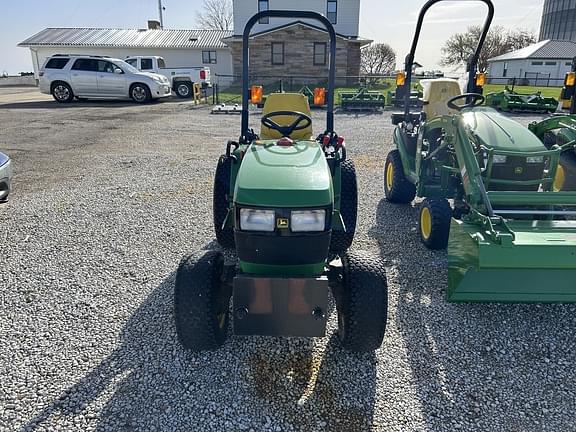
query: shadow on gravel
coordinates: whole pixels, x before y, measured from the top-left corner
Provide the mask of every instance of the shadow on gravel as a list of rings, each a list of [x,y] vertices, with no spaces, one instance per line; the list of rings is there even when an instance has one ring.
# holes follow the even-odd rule
[[[405,343],[417,393],[423,410],[422,415],[429,431],[477,430],[506,431],[554,431],[570,429],[574,424],[565,414],[574,409],[576,398],[573,389],[576,384],[576,376],[571,368],[576,360],[575,344],[572,331],[566,331],[566,326],[576,330],[575,307],[567,305],[450,304],[444,299],[447,282],[447,253],[429,251],[420,242],[416,231],[418,207],[389,204],[383,199],[379,204],[377,212],[377,225],[370,234],[379,241],[382,256],[387,262],[399,291],[395,323]]]
[[[184,351],[177,343],[172,313],[174,274],[170,274],[151,294],[127,321],[120,335],[119,347],[75,384],[66,390],[22,427],[19,431],[54,430],[56,424],[72,424],[77,428],[101,431],[162,430],[247,430],[251,427],[256,431],[279,425],[283,431],[322,430],[354,432],[369,430],[372,424],[376,389],[376,360],[374,354],[357,355],[342,351],[335,336],[315,342],[309,339],[232,337],[219,351],[195,354]]]

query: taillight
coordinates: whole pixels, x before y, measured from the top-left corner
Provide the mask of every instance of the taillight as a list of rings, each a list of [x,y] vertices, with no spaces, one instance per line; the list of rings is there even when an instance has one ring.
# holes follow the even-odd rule
[[[206,78],[206,72],[205,70],[201,70],[200,73],[200,79],[205,80]]]

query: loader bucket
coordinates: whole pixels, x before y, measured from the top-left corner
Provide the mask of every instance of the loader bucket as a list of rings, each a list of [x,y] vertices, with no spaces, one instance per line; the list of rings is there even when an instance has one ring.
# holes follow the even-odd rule
[[[513,240],[500,242],[495,240],[477,224],[452,219],[448,248],[449,272],[449,281],[447,300],[453,302],[570,303],[576,301],[576,221],[526,220],[511,221],[508,225],[513,233]]]

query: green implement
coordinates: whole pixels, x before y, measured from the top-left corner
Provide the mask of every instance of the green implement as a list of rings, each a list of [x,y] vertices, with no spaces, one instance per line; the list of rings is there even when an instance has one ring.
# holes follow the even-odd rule
[[[425,199],[420,206],[419,233],[424,246],[434,250],[448,248],[448,277],[447,300],[453,302],[576,302],[576,196],[574,179],[563,174],[566,157],[574,155],[576,139],[576,121],[570,117],[554,117],[526,128],[491,108],[482,106],[486,98],[479,93],[475,78],[477,61],[493,15],[493,6],[490,0],[482,0],[490,10],[476,52],[470,60],[467,93],[461,95],[457,82],[447,79],[427,80],[424,93],[424,113],[413,114],[407,105],[404,113],[394,115],[393,120],[397,127],[394,134],[395,149],[388,156],[385,167],[385,191],[388,202],[409,204],[417,196]],[[413,56],[424,15],[431,6],[443,0],[429,0],[419,18],[416,37],[406,64],[407,85],[410,85]]]
[[[556,99],[549,97],[543,97],[540,92],[529,94],[524,94],[518,93],[506,87],[504,91],[490,93],[486,95],[486,105],[503,111],[514,112],[512,111],[527,112],[546,112],[550,113],[555,112],[558,106],[558,102]]]
[[[383,94],[378,91],[371,91],[364,87],[363,87],[354,92],[340,92],[341,106],[342,109],[348,111],[364,111],[371,110],[373,111],[383,109],[386,105],[386,100]]]

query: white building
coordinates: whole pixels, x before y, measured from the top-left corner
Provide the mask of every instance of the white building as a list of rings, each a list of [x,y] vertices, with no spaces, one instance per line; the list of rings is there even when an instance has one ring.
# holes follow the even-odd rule
[[[517,84],[549,86],[561,87],[566,73],[571,70],[572,61],[576,54],[576,42],[555,40],[545,40],[522,49],[489,59],[489,82],[495,84],[507,84],[512,83],[515,77]]]
[[[292,0],[288,1],[284,0],[233,0],[234,31],[234,35],[238,36],[242,35],[246,22],[257,12],[268,10],[313,11],[321,14],[329,18],[338,34],[353,38],[357,38],[359,34],[360,4],[360,0]],[[268,31],[272,29],[284,26],[295,21],[294,19],[271,18],[256,24],[251,32],[256,34]],[[312,20],[307,22],[317,27],[322,25],[316,21]]]
[[[22,42],[17,46],[30,48],[35,75],[37,79],[39,70],[47,58],[57,53],[66,54],[103,55],[122,59],[129,56],[142,55],[150,55],[161,56],[165,59],[167,67],[172,68],[196,66],[209,66],[214,81],[216,74],[227,75],[232,75],[232,57],[229,49],[220,39],[233,35],[231,31],[203,30],[141,29],[72,28],[47,28]]]

